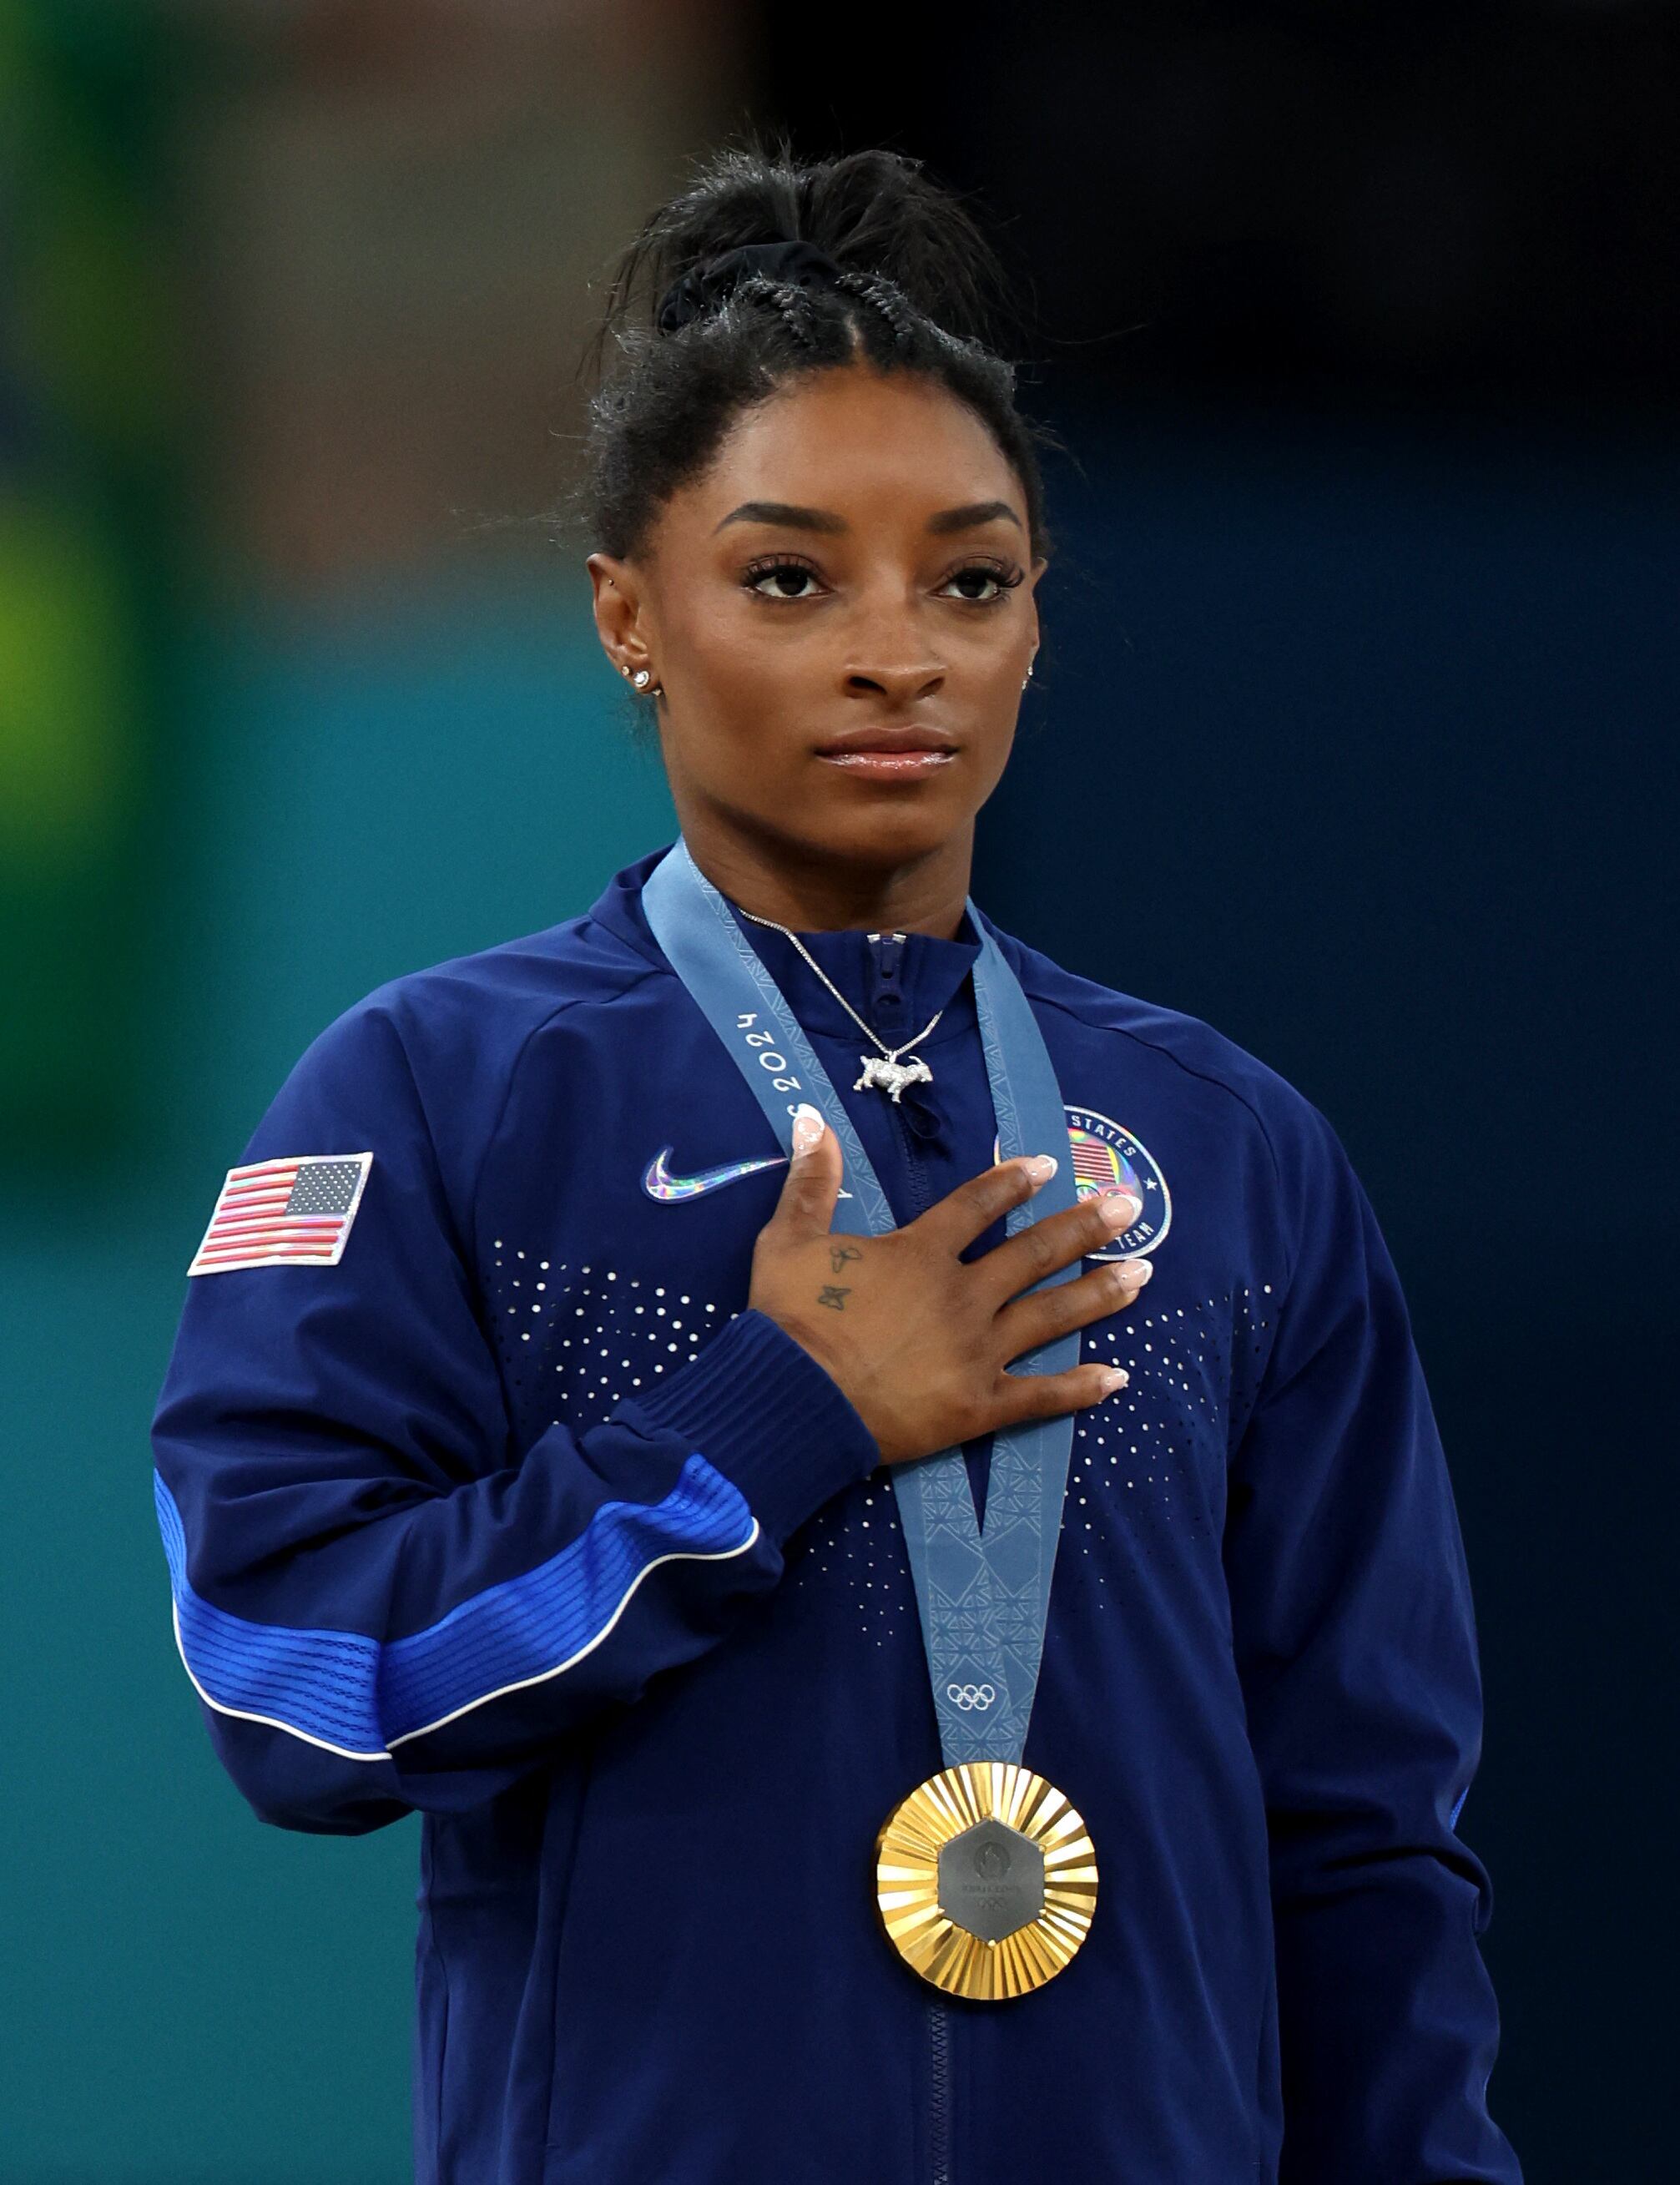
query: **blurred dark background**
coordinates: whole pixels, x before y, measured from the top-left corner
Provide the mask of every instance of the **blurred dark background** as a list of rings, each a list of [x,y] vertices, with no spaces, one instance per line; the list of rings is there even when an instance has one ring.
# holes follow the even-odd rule
[[[750,122],[784,126],[808,157],[888,142],[973,195],[1024,287],[1023,404],[1057,428],[1044,646],[1009,776],[984,816],[974,893],[1003,924],[1102,981],[1207,1019],[1288,1076],[1332,1119],[1367,1186],[1404,1281],[1456,1487],[1476,1598],[1488,1727],[1460,1832],[1490,1864],[1504,2043],[1488,2095],[1532,2182],[1667,2174],[1674,1919],[1668,1756],[1674,1684],[1672,1062],[1680,418],[1680,17],[1639,0],[1415,6],[790,11],[616,0],[0,0],[0,1366],[12,1486],[3,1615],[13,1728],[3,1811],[0,2179],[11,2185],[390,2185],[407,2176],[414,1825],[347,1841],[260,1830],[215,1764],[174,1651],[145,1436],[193,1250],[220,1178],[306,1041],[382,978],[568,917],[675,822],[593,636],[579,543],[549,533],[581,412],[573,373],[616,251],[698,155]]]

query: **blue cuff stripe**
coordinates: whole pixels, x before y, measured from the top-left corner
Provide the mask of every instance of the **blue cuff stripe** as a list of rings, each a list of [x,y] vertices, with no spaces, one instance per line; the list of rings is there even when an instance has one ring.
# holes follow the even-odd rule
[[[225,1711],[267,1720],[355,1758],[387,1758],[374,1709],[379,1650],[377,1640],[355,1633],[261,1625],[230,1614],[203,1601],[187,1582],[184,1531],[177,1506],[161,1476],[154,1472],[154,1495],[175,1602],[180,1646],[189,1674],[209,1702]]]
[[[725,1557],[744,1552],[758,1536],[758,1526],[739,1489],[696,1451],[689,1456],[672,1491],[656,1506],[610,1500],[598,1506],[584,1532],[540,1566],[473,1595],[423,1631],[386,1644],[361,1633],[259,1624],[214,1607],[195,1593],[187,1579],[185,1535],[178,1508],[161,1476],[154,1473],[154,1491],[185,1665],[209,1703],[223,1712],[259,1718],[354,1758],[384,1759],[392,1747],[515,1687],[558,1674],[606,1638],[645,1575],[666,1559]]]

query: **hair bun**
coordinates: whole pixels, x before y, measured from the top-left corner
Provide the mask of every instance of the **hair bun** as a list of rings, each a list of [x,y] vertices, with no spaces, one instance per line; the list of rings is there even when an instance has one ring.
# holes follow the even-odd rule
[[[657,339],[715,306],[735,282],[754,271],[805,289],[827,285],[842,270],[846,285],[873,281],[953,338],[991,347],[996,327],[1014,316],[997,254],[958,194],[932,178],[914,158],[878,148],[813,161],[801,160],[780,138],[764,142],[755,134],[699,159],[684,187],[650,215],[614,271],[595,355],[637,322]]]
[[[669,287],[659,301],[656,318],[658,332],[667,335],[725,299],[740,281],[753,275],[779,283],[809,288],[834,285],[844,270],[826,251],[803,239],[784,239],[770,243],[739,245],[704,260]]]

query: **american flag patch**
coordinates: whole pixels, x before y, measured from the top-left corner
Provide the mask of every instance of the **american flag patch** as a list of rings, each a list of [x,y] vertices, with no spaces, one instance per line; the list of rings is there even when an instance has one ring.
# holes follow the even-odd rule
[[[287,1158],[236,1167],[227,1172],[205,1234],[187,1272],[196,1276],[264,1265],[337,1265],[356,1213],[373,1156],[370,1151],[354,1154]]]

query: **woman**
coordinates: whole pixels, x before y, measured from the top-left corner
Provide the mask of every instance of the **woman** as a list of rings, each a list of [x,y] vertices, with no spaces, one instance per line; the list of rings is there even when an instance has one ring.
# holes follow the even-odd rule
[[[1480,1702],[1471,1609],[1449,1484],[1393,1263],[1335,1132],[1283,1079],[1203,1024],[1071,975],[973,909],[973,821],[1003,772],[1039,638],[1034,591],[1048,553],[1035,435],[979,329],[994,263],[963,210],[907,160],[874,152],[808,167],[752,148],[717,157],[631,246],[607,316],[620,350],[591,418],[589,562],[600,642],[655,719],[682,834],[617,874],[586,916],[380,987],[309,1048],[227,1179],[198,1256],[153,1435],[179,1643],[219,1754],[258,1814],[284,1827],[349,1834],[423,1815],[415,2142],[427,2185],[729,2185],[772,2181],[1504,2181],[1520,2173],[1484,2103],[1498,2020],[1476,1942],[1491,1908],[1486,1871],[1453,1831],[1479,1752]],[[917,1795],[952,1781],[1032,1785],[1035,1819],[965,1808],[936,1842],[893,1851]],[[1054,1479],[1047,1534],[1019,1484]],[[925,1858],[914,1920],[893,1878]]]

